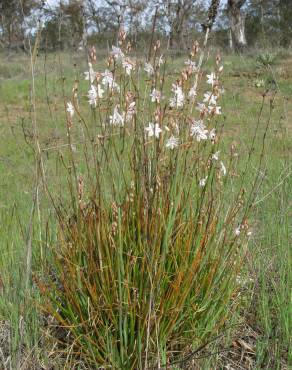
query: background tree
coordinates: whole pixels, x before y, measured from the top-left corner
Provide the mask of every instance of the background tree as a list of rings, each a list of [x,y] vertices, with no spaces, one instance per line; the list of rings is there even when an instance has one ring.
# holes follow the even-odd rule
[[[105,0],[97,2],[96,0],[86,0],[86,12],[90,24],[95,30],[97,35],[112,36],[110,41],[115,43],[115,39],[118,31],[121,25],[127,25],[130,36],[134,42],[137,38],[138,33],[143,32],[143,20],[144,18],[143,13],[147,7],[147,2],[143,0]]]
[[[179,45],[184,49],[186,46],[185,42],[186,26],[188,21],[194,14],[194,7],[197,0],[181,0],[173,1],[169,0],[171,1],[167,1],[166,7],[167,17],[169,21],[170,30],[169,35],[169,46],[172,48],[174,44]]]
[[[81,47],[85,40],[85,7],[84,0],[70,0],[67,4],[61,3],[61,9],[60,9],[64,16],[65,20],[69,27],[71,36],[71,47],[76,48]]]
[[[10,47],[17,47],[26,48],[25,41],[26,33],[27,31],[25,22],[28,17],[36,10],[41,8],[42,4],[43,4],[41,0],[22,0],[21,2],[18,0],[0,0],[0,38],[2,46]]]
[[[184,49],[191,43],[190,36],[202,30],[201,29],[200,25],[206,18],[208,10],[206,1],[202,0],[153,0],[151,4],[147,7],[151,10],[158,8],[157,17],[157,30],[163,35],[167,36],[168,40],[168,47],[172,49],[178,48],[179,50]],[[149,18],[148,25],[153,18],[153,10]]]
[[[282,46],[286,47],[292,45],[292,4],[291,0],[279,0],[279,22],[281,33],[281,42]]]
[[[212,19],[212,9],[218,8],[220,2],[216,0],[70,0],[60,0],[50,7],[46,0],[0,0],[0,47],[7,47],[26,48],[26,38],[29,33],[34,34],[37,27],[37,20],[42,19],[44,27],[42,47],[59,48],[73,48],[77,49],[84,44],[86,39],[102,47],[116,43],[117,35],[120,25],[124,26],[133,45],[142,50],[144,45],[149,43],[153,29],[152,25],[155,11],[155,32],[164,44],[173,49],[181,50],[189,46],[194,38],[207,26],[206,19]],[[241,50],[248,46],[268,47],[273,45],[287,47],[291,46],[292,34],[292,5],[291,0],[227,0],[227,5],[222,3],[218,17],[216,10],[212,24],[216,17],[216,25],[213,29],[212,35],[217,45],[224,47],[228,45],[228,36],[230,46],[237,50]]]
[[[245,14],[242,10],[243,5],[246,3],[246,0],[228,0],[227,8],[230,24],[230,47],[235,47],[236,49],[240,49],[244,48],[247,44],[245,32]]]

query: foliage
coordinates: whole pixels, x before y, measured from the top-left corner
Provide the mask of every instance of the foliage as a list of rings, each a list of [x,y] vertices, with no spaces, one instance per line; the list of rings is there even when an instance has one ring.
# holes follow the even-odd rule
[[[11,47],[16,45],[18,46],[25,47],[24,41],[25,39],[24,34],[27,27],[26,20],[30,17],[33,12],[41,6],[41,0],[25,0],[21,1],[13,0],[0,0],[0,11],[1,15],[0,22],[0,46],[5,46]]]
[[[91,368],[107,366],[117,369],[143,369],[177,360],[185,353],[207,343],[230,318],[237,304],[237,276],[241,268],[249,233],[247,217],[249,203],[252,198],[252,188],[245,205],[245,191],[240,187],[233,193],[227,185],[236,166],[236,156],[230,155],[228,171],[220,157],[220,120],[221,109],[218,105],[221,92],[220,79],[222,68],[218,55],[215,70],[206,77],[212,91],[204,94],[204,104],[198,104],[199,111],[193,111],[197,94],[203,94],[198,87],[202,60],[199,56],[196,63],[198,44],[194,44],[192,56],[174,84],[171,74],[166,73],[167,66],[159,52],[159,42],[153,47],[153,60],[145,64],[145,71],[119,48],[114,47],[109,59],[111,71],[95,72],[91,62],[86,77],[90,82],[88,96],[93,118],[91,122],[78,104],[77,84],[67,105],[68,144],[71,149],[67,157],[69,201],[56,208],[59,222],[58,242],[54,249],[53,261],[48,265],[46,278],[38,281],[45,300],[44,310],[56,319],[58,323],[69,335],[63,341],[66,352],[71,346],[73,358],[77,357]],[[72,150],[76,114],[82,123],[86,139],[83,148],[85,163]],[[91,55],[92,64],[96,59],[93,49]],[[124,32],[120,36],[124,42]]]
[[[37,22],[42,21],[45,37],[40,48],[50,47],[55,50],[61,48],[72,48],[77,49],[85,46],[88,40],[100,40],[99,45],[103,47],[116,42],[115,36],[122,24],[127,30],[132,44],[147,44],[153,32],[157,34],[163,43],[168,45],[170,49],[186,50],[191,47],[191,41],[196,34],[202,34],[207,24],[212,26],[215,21],[214,34],[215,40],[213,45],[218,47],[217,39],[222,40],[222,46],[240,51],[247,46],[255,46],[259,47],[278,46],[289,47],[291,43],[291,8],[290,0],[231,0],[220,6],[218,0],[178,0],[172,1],[152,0],[147,2],[139,0],[102,1],[84,0],[68,0],[53,4],[39,0],[12,1],[2,0],[0,4],[1,15],[0,24],[0,47],[5,48],[21,47],[27,49],[28,36],[36,34]]]
[[[274,64],[275,64],[276,58],[276,56],[275,55],[268,52],[266,52],[259,55],[258,56],[256,60],[258,66],[260,67],[264,67],[266,68]]]

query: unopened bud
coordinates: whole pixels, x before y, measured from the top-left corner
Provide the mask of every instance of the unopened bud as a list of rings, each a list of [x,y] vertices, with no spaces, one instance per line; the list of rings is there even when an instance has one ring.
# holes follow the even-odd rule
[[[90,50],[90,54],[89,55],[91,62],[96,62],[96,50],[95,46],[92,46]]]

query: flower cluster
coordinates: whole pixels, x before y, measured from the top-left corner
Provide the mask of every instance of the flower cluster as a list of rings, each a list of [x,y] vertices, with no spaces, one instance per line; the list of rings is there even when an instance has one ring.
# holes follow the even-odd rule
[[[171,98],[170,99],[170,107],[175,108],[182,108],[184,104],[185,96],[183,92],[182,87],[176,84],[173,84],[172,87],[172,91],[174,94],[175,95]]]
[[[223,90],[220,84],[220,75],[223,70],[220,56],[216,56],[216,70],[206,74],[206,84],[211,87],[202,94],[202,100],[197,99],[201,94],[198,88],[199,78],[202,74],[201,67],[194,59],[198,49],[198,45],[193,49],[190,58],[186,60],[180,76],[171,86],[171,90],[168,95],[162,81],[160,68],[165,62],[163,55],[158,55],[159,43],[154,46],[155,54],[153,61],[148,60],[141,66],[145,75],[145,84],[151,86],[148,95],[148,99],[150,103],[149,112],[138,112],[136,102],[138,98],[141,106],[145,106],[146,97],[141,105],[141,97],[136,96],[130,89],[128,83],[126,89],[123,85],[123,94],[121,94],[122,89],[117,81],[125,81],[126,77],[131,75],[134,70],[139,70],[141,65],[128,57],[127,53],[117,46],[112,46],[109,58],[108,68],[103,72],[95,72],[92,63],[88,64],[89,69],[85,73],[85,79],[91,82],[87,95],[89,104],[93,108],[97,108],[97,102],[103,98],[105,93],[110,94],[111,112],[108,116],[107,123],[112,127],[123,127],[127,124],[133,122],[133,117],[137,116],[137,122],[141,122],[144,127],[144,132],[147,138],[158,142],[168,149],[172,150],[183,146],[188,135],[192,142],[199,142],[209,141],[212,145],[217,142],[216,128],[214,126],[214,117],[221,115],[221,107],[218,103]],[[219,160],[219,151],[212,154],[212,161],[217,161],[220,173],[225,176],[227,171],[223,162]],[[74,107],[70,101],[67,106],[68,113],[72,118],[74,114]],[[199,186],[206,186],[208,175],[199,181]],[[168,104],[163,105],[164,99],[168,96]],[[212,122],[214,127],[208,128]],[[193,106],[197,107],[194,112]],[[180,136],[180,129],[183,129]],[[134,127],[130,125],[128,128]]]
[[[199,142],[202,140],[207,140],[208,138],[208,131],[202,120],[194,120],[192,123],[192,125],[190,131],[191,136],[195,137],[198,142]]]

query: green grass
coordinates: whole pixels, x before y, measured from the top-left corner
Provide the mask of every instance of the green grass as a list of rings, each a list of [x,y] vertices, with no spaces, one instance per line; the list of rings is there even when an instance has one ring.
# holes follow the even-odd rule
[[[239,319],[254,329],[257,334],[254,346],[254,369],[283,369],[291,363],[291,269],[291,234],[292,198],[291,194],[292,176],[291,157],[292,141],[291,137],[292,101],[292,59],[276,58],[275,63],[271,68],[258,68],[256,56],[230,55],[223,58],[225,66],[224,79],[225,93],[222,104],[225,121],[225,152],[229,152],[231,143],[235,145],[239,155],[238,174],[243,167],[254,133],[262,103],[262,95],[269,86],[271,77],[276,81],[278,89],[271,118],[263,161],[263,180],[256,199],[257,205],[251,221],[253,233],[244,273],[244,279],[252,278],[243,294],[242,313]],[[31,349],[50,345],[43,340],[42,321],[37,311],[35,302],[39,300],[37,288],[33,285],[28,293],[25,289],[24,281],[25,271],[25,259],[30,213],[33,199],[34,175],[34,157],[32,149],[26,142],[31,143],[32,128],[30,113],[30,98],[31,80],[29,72],[29,60],[25,55],[6,57],[0,54],[0,130],[2,139],[0,146],[0,210],[0,319],[7,320],[12,324],[12,351],[15,367],[21,352],[20,347]],[[66,123],[64,119],[62,89],[63,85],[66,96],[70,97],[72,84],[75,78],[81,79],[86,66],[84,55],[39,55],[36,67],[36,95],[37,117],[41,146],[46,149],[45,161],[51,190],[58,195],[64,184],[62,163],[60,153],[66,155]],[[35,213],[33,227],[33,258],[34,270],[40,275],[39,258],[49,258],[50,241],[56,237],[51,230],[47,236],[47,222],[52,219],[53,211],[45,196],[45,191],[41,185],[40,190],[41,219]],[[259,137],[255,142],[254,168],[245,177],[245,187],[249,187],[254,176],[262,142],[261,137],[270,112],[270,92],[266,98],[259,128]],[[214,362],[221,361],[217,355],[202,364],[206,369],[215,367]],[[175,59],[168,67],[170,72],[177,71],[183,61]],[[82,132],[77,127],[73,136],[77,143],[82,139]],[[256,88],[254,82],[258,77],[266,83],[262,88]],[[80,89],[86,94],[86,82],[82,82]],[[239,335],[236,330],[229,335],[232,340]],[[43,354],[44,361],[51,361]],[[61,150],[49,149],[58,146]],[[229,344],[227,337],[225,345]]]

